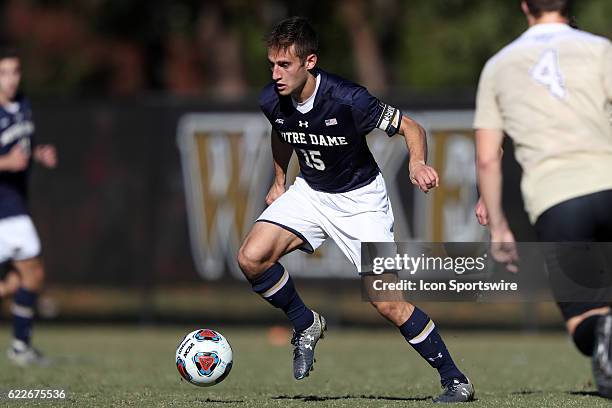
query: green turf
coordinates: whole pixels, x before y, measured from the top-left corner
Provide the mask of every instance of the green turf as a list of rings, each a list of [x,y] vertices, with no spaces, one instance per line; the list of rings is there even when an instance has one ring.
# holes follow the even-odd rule
[[[317,349],[318,362],[311,378],[298,382],[292,379],[290,347],[270,346],[266,330],[227,328],[221,330],[230,340],[234,350],[234,369],[224,383],[211,388],[198,388],[181,381],[175,367],[174,352],[176,344],[186,332],[196,327],[161,328],[57,327],[42,327],[35,330],[36,342],[56,363],[52,367],[23,370],[12,368],[2,353],[0,357],[0,388],[5,389],[66,388],[68,395],[67,401],[20,401],[7,404],[7,400],[0,400],[0,406],[76,406],[97,407],[122,406],[283,407],[397,407],[430,406],[429,398],[439,392],[437,376],[400,337],[394,329],[369,331],[332,328]],[[594,395],[590,377],[589,361],[578,354],[564,335],[535,335],[451,332],[444,337],[459,364],[475,383],[478,400],[470,407],[546,407],[559,406],[586,407],[609,406],[608,401]],[[9,333],[6,327],[0,333],[0,344],[8,343]]]

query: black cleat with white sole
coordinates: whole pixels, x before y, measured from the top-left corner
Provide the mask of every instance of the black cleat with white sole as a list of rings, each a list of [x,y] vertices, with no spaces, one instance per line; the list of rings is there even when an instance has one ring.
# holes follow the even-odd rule
[[[475,390],[473,385],[468,379],[467,383],[459,379],[454,379],[446,385],[443,392],[437,397],[433,399],[433,403],[449,403],[468,402],[474,400]]]
[[[315,346],[319,340],[324,337],[324,332],[327,328],[325,319],[313,310],[314,319],[313,324],[306,329],[298,332],[294,331],[291,343],[294,347],[293,351],[294,355],[293,360],[293,364],[294,376],[296,380],[300,380],[308,376],[311,370],[313,370]]]

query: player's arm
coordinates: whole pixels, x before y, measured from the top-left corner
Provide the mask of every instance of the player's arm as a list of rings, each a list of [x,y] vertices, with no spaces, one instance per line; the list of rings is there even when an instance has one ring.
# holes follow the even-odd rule
[[[426,164],[427,154],[427,148],[426,133],[423,127],[415,121],[403,114],[398,133],[404,136],[409,153],[410,160],[409,165],[410,179],[413,184],[418,186],[421,190],[426,193],[431,189],[439,186],[439,177],[436,170]]]
[[[289,162],[293,152],[293,147],[281,141],[280,136],[276,130],[272,129],[271,136],[271,144],[274,167],[274,173],[275,175],[273,183],[266,197],[266,203],[269,205],[285,192],[286,174]]]
[[[518,258],[516,250],[514,237],[508,225],[502,206],[502,178],[500,150],[503,142],[504,134],[502,130],[492,129],[476,129],[477,170],[478,184],[483,201],[488,213],[492,246],[491,250],[494,257],[497,261],[506,264],[507,271],[518,272],[517,262]]]
[[[409,169],[411,182],[416,185],[425,193],[439,184],[439,178],[435,170],[426,164],[427,147],[425,131],[422,126],[402,113],[396,108],[380,101],[374,97],[363,87],[355,88],[352,103],[353,117],[359,134],[366,135],[376,128],[382,130],[390,137],[398,133],[404,136],[410,155]]]
[[[5,154],[0,156],[0,171],[18,172],[26,169],[28,165],[29,161],[29,156],[24,150],[18,142]]]
[[[518,258],[514,237],[508,225],[502,206],[502,173],[501,164],[502,160],[501,149],[504,136],[504,123],[496,92],[494,72],[494,63],[490,60],[485,66],[481,75],[478,86],[474,124],[476,131],[476,161],[478,184],[482,200],[487,212],[491,237],[491,254],[496,261],[506,264],[506,269],[512,272],[518,272],[517,264]]]
[[[504,136],[503,131],[491,129],[476,129],[476,143],[478,184],[482,200],[488,212],[489,226],[493,229],[507,225],[506,219],[502,207],[502,183],[501,158],[500,151]]]
[[[476,129],[477,171],[479,179],[482,174],[487,185],[487,194],[498,202],[498,208],[493,209],[495,221],[499,221],[499,212],[501,208],[501,161],[503,153],[502,147],[504,122],[498,102],[494,76],[494,62],[488,61],[480,76],[476,100],[476,108],[474,120],[474,129]],[[484,190],[480,186],[480,198],[475,208],[476,217],[481,225],[491,224],[491,209],[486,201]]]
[[[488,225],[489,221],[488,217],[488,213],[482,196],[480,196],[474,209],[476,217],[480,225],[484,226]],[[500,161],[503,157],[503,148],[500,148],[499,155]]]

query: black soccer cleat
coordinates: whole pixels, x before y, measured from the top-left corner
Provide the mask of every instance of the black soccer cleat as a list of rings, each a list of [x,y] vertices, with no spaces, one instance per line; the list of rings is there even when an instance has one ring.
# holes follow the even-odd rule
[[[474,400],[475,390],[473,385],[468,379],[467,383],[464,382],[458,379],[452,379],[444,388],[443,392],[437,397],[433,399],[433,403],[449,403],[468,402]]]
[[[324,332],[327,328],[325,319],[313,310],[314,319],[313,324],[306,329],[298,332],[294,332],[290,343],[294,346],[293,353],[293,363],[294,379],[300,380],[308,376],[311,370],[313,370],[315,346],[319,340],[324,337]]]
[[[601,315],[598,321],[596,331],[596,339],[595,348],[592,355],[592,370],[599,394],[604,397],[608,398],[612,398],[612,361],[611,357],[612,335],[612,314]]]

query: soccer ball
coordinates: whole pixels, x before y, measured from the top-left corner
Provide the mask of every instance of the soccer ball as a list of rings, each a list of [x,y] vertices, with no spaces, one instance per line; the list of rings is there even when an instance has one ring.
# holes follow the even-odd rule
[[[186,335],[179,344],[176,351],[176,365],[179,372],[183,379],[194,385],[203,387],[210,386],[217,384],[224,380],[230,372],[233,362],[233,356],[231,347],[228,341],[219,333],[213,330],[207,329],[198,329]]]

